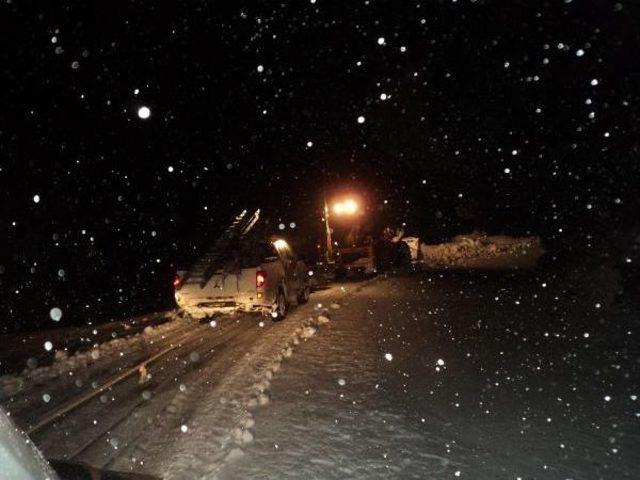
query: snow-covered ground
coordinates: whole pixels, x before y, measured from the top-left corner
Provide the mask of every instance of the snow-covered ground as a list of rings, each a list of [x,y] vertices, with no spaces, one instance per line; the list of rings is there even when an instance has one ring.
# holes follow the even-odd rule
[[[19,391],[1,401],[19,425],[26,427],[79,393],[90,391],[137,362],[174,344],[176,348],[148,368],[149,380],[136,375],[111,388],[32,437],[48,458],[68,459],[106,469],[154,474],[167,479],[218,478],[347,478],[610,479],[638,478],[640,438],[639,376],[634,337],[639,321],[619,312],[565,298],[552,276],[465,274],[424,272],[407,276],[341,284],[314,293],[309,304],[296,308],[282,323],[250,315],[224,316],[209,324],[175,316],[172,321],[115,343],[107,342],[75,358],[61,359],[35,378],[25,377]]]
[[[272,405],[255,413],[254,441],[240,461],[227,465],[220,478],[312,478],[335,479],[349,478],[594,479],[636,478],[640,467],[638,368],[626,327],[607,313],[568,306],[533,277],[428,276],[375,280],[354,296],[345,298],[329,315],[331,319],[314,338],[300,345],[271,384]],[[612,323],[606,327],[598,321],[606,316]]]
[[[475,269],[498,270],[502,269],[533,268],[544,252],[539,237],[527,237],[489,236],[484,234],[474,233],[472,234],[455,236],[451,242],[433,245],[427,244],[420,244],[419,260],[427,267],[441,269]]]
[[[280,369],[283,361],[291,356],[295,346],[313,336],[325,320],[323,302],[341,298],[356,289],[357,285],[347,285],[314,293],[314,303],[295,308],[282,323],[256,315],[227,315],[205,322],[169,314],[172,320],[157,326],[149,326],[139,333],[105,342],[71,355],[59,355],[52,365],[24,369],[20,374],[4,375],[0,381],[0,401],[17,424],[27,430],[52,412],[95,390],[138,363],[175,345],[173,350],[147,367],[146,375],[134,375],[103,392],[57,421],[32,435],[35,442],[47,458],[64,459],[107,469],[151,473],[167,478],[194,478],[213,476],[230,460],[242,455],[243,447],[252,441],[252,411],[268,404],[270,381]]]
[[[148,327],[154,327],[174,318],[175,312],[158,312],[118,321],[113,321],[96,325],[81,325],[60,327],[52,329],[43,329],[34,331],[0,335],[0,343],[3,347],[0,351],[0,372],[4,374],[21,372],[25,375],[40,366],[50,366],[55,361],[80,351],[85,351],[113,339],[121,339],[141,332]],[[49,348],[44,348],[46,344]]]

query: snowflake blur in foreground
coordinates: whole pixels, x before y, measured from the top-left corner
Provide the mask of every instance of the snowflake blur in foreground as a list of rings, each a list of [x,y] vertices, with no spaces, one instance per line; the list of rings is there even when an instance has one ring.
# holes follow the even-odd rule
[[[37,194],[33,196],[33,202],[35,203],[39,203],[40,201],[40,196]]]
[[[62,316],[62,312],[60,308],[56,307],[55,307],[50,310],[50,317],[53,321],[57,321],[56,322],[60,320]]]
[[[363,124],[365,122],[365,118],[364,116],[360,116],[357,118],[357,122],[360,124]]]
[[[143,119],[147,119],[149,118],[151,113],[150,109],[146,106],[143,106],[139,108],[137,113],[138,113],[139,118]]]
[[[393,357],[394,356],[390,353],[386,353],[385,355],[385,359],[388,361],[392,361]]]
[[[46,351],[51,351],[53,349],[53,345],[51,341],[47,341],[44,343],[44,347]]]

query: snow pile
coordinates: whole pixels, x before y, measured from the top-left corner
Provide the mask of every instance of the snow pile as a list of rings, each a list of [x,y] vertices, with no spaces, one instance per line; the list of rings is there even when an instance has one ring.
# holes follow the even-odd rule
[[[505,269],[532,268],[544,252],[540,238],[535,236],[527,237],[489,236],[485,234],[475,232],[471,234],[455,236],[451,242],[434,245],[420,244],[421,261],[429,268],[478,269]]]
[[[54,354],[54,362],[50,365],[38,367],[36,358],[28,359],[26,368],[18,375],[6,375],[0,376],[0,399],[7,398],[17,394],[34,385],[44,385],[54,379],[62,377],[68,377],[74,370],[87,368],[101,359],[105,361],[116,358],[135,347],[145,348],[151,345],[157,340],[164,338],[182,324],[171,320],[156,326],[146,326],[143,332],[122,338],[116,338],[100,344],[95,344],[91,349],[78,351],[71,355],[63,350],[56,350]],[[171,313],[172,320],[178,319],[178,315]],[[46,342],[44,348],[49,350],[48,345],[52,342]],[[54,344],[51,348],[55,348]]]
[[[405,237],[401,240],[406,243],[409,248],[411,259],[415,260],[419,259],[420,245],[420,239],[417,237]]]

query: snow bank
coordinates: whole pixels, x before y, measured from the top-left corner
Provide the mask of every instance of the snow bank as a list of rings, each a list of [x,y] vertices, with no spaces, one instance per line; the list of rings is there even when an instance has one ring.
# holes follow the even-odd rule
[[[525,269],[533,267],[544,252],[540,238],[535,236],[527,237],[489,236],[485,234],[475,232],[471,234],[455,236],[451,242],[433,245],[420,244],[421,263],[430,268],[473,269]]]
[[[78,351],[71,355],[63,350],[55,350],[53,364],[38,367],[34,358],[27,362],[27,367],[18,375],[9,374],[0,376],[0,399],[10,397],[29,388],[34,385],[44,385],[54,379],[62,377],[68,377],[70,372],[79,369],[85,369],[102,359],[103,362],[120,356],[122,352],[129,351],[133,346],[150,345],[171,333],[179,326],[180,322],[171,321],[178,318],[177,314],[171,312],[166,314],[172,318],[165,323],[155,326],[147,326],[142,332],[122,338],[115,338],[109,341],[93,345],[91,349]]]
[[[419,260],[420,244],[420,239],[417,237],[404,237],[402,240],[408,245],[412,261],[413,260]]]

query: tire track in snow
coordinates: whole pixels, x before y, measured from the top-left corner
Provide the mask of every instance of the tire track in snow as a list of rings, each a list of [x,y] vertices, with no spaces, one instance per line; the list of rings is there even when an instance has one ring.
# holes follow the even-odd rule
[[[149,402],[153,397],[143,398],[144,393],[138,385],[138,378],[135,376],[108,390],[101,396],[71,412],[46,431],[36,437],[36,441],[50,458],[71,458],[76,457],[98,467],[102,462],[95,459],[108,456],[104,452],[117,451],[117,444],[106,442],[98,445],[97,441],[107,436],[112,429],[121,424],[128,424],[127,420],[137,408]],[[193,346],[201,342],[200,349],[210,350],[222,344],[230,337],[235,336],[241,325],[235,322],[224,322],[227,326],[223,332],[216,331],[207,325],[197,326],[186,338],[181,343],[177,348],[149,368],[153,374],[147,393],[153,388],[162,389],[169,385],[177,372],[192,366],[189,357],[195,351]],[[87,457],[85,451],[91,451],[93,446],[101,454]],[[212,342],[202,342],[204,337],[213,338]],[[98,421],[94,431],[93,420]],[[136,433],[141,430],[131,430]],[[76,439],[82,440],[79,444]]]
[[[277,324],[265,334],[267,338],[253,346],[225,377],[211,395],[227,396],[222,406],[217,402],[204,403],[193,413],[199,423],[192,433],[193,437],[182,444],[178,452],[159,469],[166,480],[189,478],[219,478],[225,469],[244,457],[244,448],[253,442],[253,429],[255,425],[253,411],[270,403],[270,391],[271,381],[294,352],[298,344],[313,337],[321,326],[329,321],[328,308],[316,306],[315,312],[310,305],[295,310],[294,315]],[[335,287],[323,292],[317,300],[327,300],[339,297],[339,302],[364,288],[369,282],[358,284],[349,284],[345,287]],[[334,308],[340,308],[338,303]]]
[[[249,319],[238,319],[238,328],[231,333],[222,337],[217,337],[215,344],[203,342],[196,351],[200,357],[197,369],[187,368],[180,372],[172,372],[173,378],[166,382],[167,388],[158,392],[154,398],[155,408],[147,409],[135,418],[128,418],[121,428],[123,437],[133,430],[141,433],[128,441],[124,448],[110,456],[102,468],[132,468],[132,459],[146,459],[146,463],[154,464],[153,457],[166,457],[168,435],[176,441],[176,436],[183,435],[180,429],[183,424],[188,427],[194,406],[198,404],[200,398],[206,398],[207,391],[217,384],[217,376],[224,375],[235,360],[229,353],[254,337],[258,328],[253,322],[241,325]],[[94,457],[84,459],[94,461],[100,458],[101,452],[98,448]],[[184,391],[174,387],[178,383],[185,386]],[[114,436],[121,434],[115,430]]]

